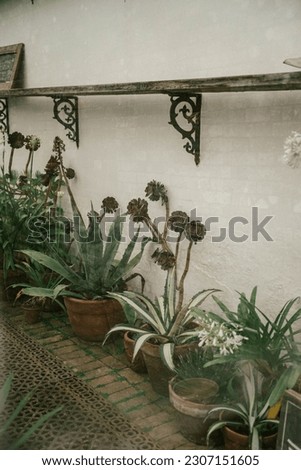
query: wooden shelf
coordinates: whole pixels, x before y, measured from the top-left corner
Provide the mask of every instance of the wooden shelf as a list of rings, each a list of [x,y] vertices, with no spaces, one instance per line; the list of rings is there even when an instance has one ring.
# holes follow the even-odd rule
[[[70,96],[111,95],[170,94],[178,94],[183,93],[190,94],[213,93],[238,92],[275,91],[280,91],[297,90],[301,89],[301,72],[288,72],[286,73],[280,73],[253,75],[248,75],[224,77],[196,79],[172,80],[109,84],[74,86],[64,86],[32,88],[23,89],[19,88],[7,90],[0,90],[0,97],[4,98],[7,97]]]
[[[108,95],[132,95],[165,94],[169,95],[171,100],[170,115],[170,123],[181,135],[186,141],[184,147],[188,153],[194,156],[194,161],[198,166],[200,159],[201,113],[202,93],[248,92],[301,90],[301,72],[280,73],[194,79],[154,81],[76,86],[63,86],[31,88],[12,88],[8,90],[0,90],[0,127],[9,133],[8,105],[9,98],[36,97],[49,97],[53,100],[54,106],[53,111],[54,117],[67,131],[68,139],[75,141],[79,146],[79,126],[78,97],[83,96]],[[187,125],[182,125],[183,118]]]

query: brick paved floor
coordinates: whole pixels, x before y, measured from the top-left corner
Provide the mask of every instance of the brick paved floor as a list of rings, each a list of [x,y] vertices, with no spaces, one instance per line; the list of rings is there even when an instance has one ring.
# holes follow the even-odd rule
[[[115,338],[113,342],[101,347],[101,344],[84,342],[73,335],[67,316],[63,313],[43,313],[41,322],[31,325],[25,324],[23,312],[19,307],[13,307],[5,302],[0,302],[1,313],[6,316],[19,328],[57,357],[80,378],[88,383],[104,398],[116,406],[119,411],[123,413],[137,426],[152,437],[162,449],[204,449],[184,438],[179,430],[180,426],[174,410],[170,404],[168,398],[158,395],[152,388],[149,382],[147,374],[138,374],[132,371],[124,354],[121,338]]]

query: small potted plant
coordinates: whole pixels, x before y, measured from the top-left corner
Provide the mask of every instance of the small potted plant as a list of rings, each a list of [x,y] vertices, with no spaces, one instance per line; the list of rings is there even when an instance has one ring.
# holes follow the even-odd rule
[[[228,308],[220,299],[213,295],[213,299],[219,308],[220,312],[212,311],[204,311],[199,308],[195,308],[192,313],[203,326],[199,336],[201,345],[216,347],[213,359],[209,364],[236,362],[242,360],[249,360],[254,362],[263,375],[272,379],[278,377],[286,367],[292,364],[301,364],[301,354],[296,339],[299,332],[299,323],[301,316],[301,308],[295,309],[298,297],[287,301],[276,315],[272,319],[257,306],[257,288],[254,287],[249,299],[244,293],[239,293],[239,303],[235,311]]]
[[[212,415],[210,419],[206,419],[208,412],[219,404],[225,402],[226,390],[230,376],[230,368],[228,364],[205,367],[205,365],[212,356],[211,352],[202,348],[189,351],[183,356],[179,357],[176,363],[176,375],[169,383],[169,399],[176,412],[180,425],[180,432],[189,440],[197,444],[202,445],[206,444],[206,436],[210,425],[218,419],[218,415]]]
[[[41,289],[52,293],[56,287],[62,284],[63,279],[55,273],[51,271],[41,264],[31,261],[23,261],[18,266],[19,271],[24,273],[27,281],[12,285],[13,288],[21,288],[16,295],[15,302],[21,299],[28,297],[26,301],[23,302],[23,305],[39,305],[40,311],[55,311],[65,309],[61,298],[57,297],[53,300],[46,295],[42,296],[41,293]]]
[[[211,425],[208,431],[207,438],[207,444],[213,433],[220,429],[224,431],[225,448],[238,450],[247,449],[257,450],[263,448],[271,449],[275,447],[279,420],[278,418],[279,408],[278,404],[285,390],[293,387],[300,373],[300,367],[292,366],[283,371],[280,377],[272,382],[267,381],[260,371],[250,361],[244,362],[236,365],[236,373],[233,378],[235,381],[235,387],[232,391],[231,397],[232,403],[220,405],[209,411],[207,416],[209,420],[210,416],[219,413],[220,419]]]
[[[168,382],[175,374],[175,357],[182,355],[191,348],[196,348],[199,332],[197,326],[192,322],[193,318],[191,311],[195,306],[200,305],[216,290],[212,289],[200,291],[177,312],[176,307],[176,291],[174,270],[169,270],[167,274],[166,283],[163,296],[157,298],[153,301],[145,295],[133,292],[115,293],[110,293],[110,297],[117,300],[123,305],[127,305],[133,309],[143,325],[139,327],[132,326],[127,323],[117,325],[110,329],[105,339],[105,342],[112,333],[120,331],[130,331],[137,336],[134,350],[133,359],[141,349],[142,350],[148,373],[152,386],[158,393],[168,396]]]

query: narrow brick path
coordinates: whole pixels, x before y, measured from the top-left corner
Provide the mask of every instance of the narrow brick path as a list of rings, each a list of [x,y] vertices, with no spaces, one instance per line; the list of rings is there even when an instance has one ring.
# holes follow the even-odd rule
[[[1,312],[7,317],[19,328],[57,357],[79,377],[91,386],[103,397],[116,406],[119,411],[125,414],[132,423],[151,436],[162,449],[204,449],[184,438],[179,431],[180,424],[176,418],[176,413],[169,403],[169,399],[158,395],[152,388],[149,382],[147,374],[137,374],[131,370],[123,351],[122,338],[117,338],[102,348],[100,344],[84,342],[75,337],[69,324],[67,316],[63,313],[43,313],[41,322],[31,325],[25,324],[23,312],[19,307],[13,307],[5,302],[0,302]]]

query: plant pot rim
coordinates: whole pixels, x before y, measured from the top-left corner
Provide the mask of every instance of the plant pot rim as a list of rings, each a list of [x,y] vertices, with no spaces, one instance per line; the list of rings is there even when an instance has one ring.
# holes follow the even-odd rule
[[[112,302],[118,302],[114,299],[109,297],[105,297],[97,299],[79,298],[66,295],[64,296],[63,297],[64,301],[70,301],[74,303],[81,303],[86,302],[95,303],[111,301]]]
[[[207,412],[211,410],[217,406],[216,403],[213,403],[209,400],[218,394],[219,388],[218,384],[214,381],[210,379],[204,378],[180,379],[179,381],[178,377],[173,377],[169,382],[169,398],[171,403],[176,410],[187,415],[192,416],[196,418],[204,418]],[[199,398],[198,400],[194,400],[193,397],[183,395],[177,391],[175,387],[179,382],[191,381],[195,383],[201,381],[205,384],[211,385],[215,391],[214,395],[210,394],[207,399],[204,395],[203,401]],[[196,390],[199,390],[199,387],[196,387]]]

